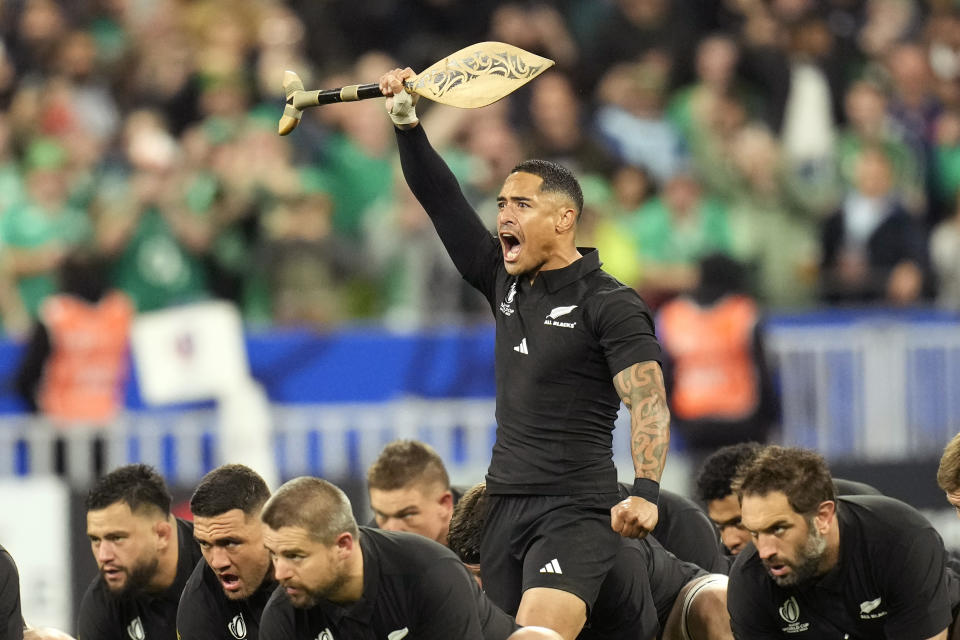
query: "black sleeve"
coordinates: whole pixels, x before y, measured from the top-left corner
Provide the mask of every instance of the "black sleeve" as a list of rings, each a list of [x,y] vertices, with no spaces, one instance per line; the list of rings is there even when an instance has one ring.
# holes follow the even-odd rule
[[[482,221],[466,199],[455,176],[437,152],[432,148],[422,127],[417,126],[408,130],[400,130],[396,132],[402,169],[408,185],[429,216],[446,250],[463,278],[491,300],[495,273],[490,267],[490,260],[498,258],[499,242],[484,226]]]
[[[889,611],[884,627],[887,637],[908,640],[923,640],[934,636],[947,628],[952,622],[951,599],[948,589],[950,583],[946,569],[946,555],[943,543],[936,531],[931,528],[918,531],[912,536],[908,547],[900,553],[892,554],[884,564],[884,600],[888,603]]]
[[[209,596],[207,590],[202,588],[202,573],[205,560],[201,560],[188,582],[182,593],[177,612],[176,622],[177,636],[179,640],[210,640],[220,637],[230,638],[226,633],[226,625],[216,618],[218,607]]]
[[[596,304],[591,309],[593,315],[591,319],[593,330],[605,355],[611,376],[614,377],[626,368],[638,363],[650,361],[661,362],[662,352],[655,334],[653,319],[646,305],[635,291],[625,287],[596,296]]]
[[[296,625],[295,624],[292,605],[282,595],[282,590],[278,589],[271,597],[264,609],[261,617],[259,629],[259,640],[289,640],[295,638]]]
[[[24,624],[21,611],[20,590],[18,570],[14,561],[7,551],[0,548],[0,640],[22,640],[23,636]]]
[[[681,560],[693,563],[710,572],[727,574],[731,565],[723,553],[716,528],[702,510],[693,503],[678,495],[662,489],[660,495],[660,519],[652,533],[661,544],[665,548]]]
[[[96,578],[86,593],[81,603],[78,619],[78,640],[124,640],[124,635],[121,630],[121,625],[119,621],[110,617],[109,610],[101,598],[98,598],[95,591]]]
[[[417,620],[411,630],[411,636],[418,638],[456,638],[466,640],[486,640],[481,624],[479,599],[482,595],[475,581],[463,565],[455,558],[449,557],[435,563],[410,587],[416,590],[416,604]]]
[[[18,393],[34,414],[38,410],[36,398],[37,391],[45,363],[51,351],[51,345],[48,331],[43,323],[37,322],[32,332],[26,347],[16,375],[15,385]]]
[[[495,605],[482,591],[474,580],[474,591],[478,604],[480,622],[485,640],[503,640],[519,628],[514,618]]]

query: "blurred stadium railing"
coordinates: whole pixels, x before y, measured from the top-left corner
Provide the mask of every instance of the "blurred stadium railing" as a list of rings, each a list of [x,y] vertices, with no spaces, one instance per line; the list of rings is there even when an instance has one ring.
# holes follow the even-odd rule
[[[379,330],[357,330],[322,336],[304,333],[257,334],[246,339],[252,374],[270,396],[276,460],[282,478],[309,473],[334,478],[361,477],[384,444],[396,438],[418,438],[432,443],[448,463],[454,480],[481,479],[494,437],[493,329],[480,328],[403,335]],[[876,463],[936,459],[948,439],[960,429],[960,322],[956,314],[914,311],[901,313],[834,312],[771,318],[767,330],[767,347],[784,409],[779,442],[814,448],[836,462]],[[88,464],[91,438],[101,436],[106,468],[137,461],[153,464],[175,485],[189,486],[218,463],[217,409],[211,404],[156,410],[145,407],[138,397],[134,378],[127,393],[129,410],[117,424],[99,431],[76,429],[56,434],[42,422],[18,412],[16,398],[0,396],[0,475],[43,475],[52,469],[51,447],[58,434],[66,438],[69,475],[82,482]],[[622,411],[614,438],[616,462],[624,475],[631,471],[625,415]],[[683,442],[677,436],[671,448],[682,454]],[[7,358],[6,367],[15,366],[16,359]]]

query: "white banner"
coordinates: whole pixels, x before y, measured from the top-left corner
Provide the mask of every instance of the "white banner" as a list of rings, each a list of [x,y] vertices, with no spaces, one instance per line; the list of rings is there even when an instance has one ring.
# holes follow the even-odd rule
[[[69,492],[65,483],[56,477],[38,477],[27,479],[0,478],[0,511],[4,516],[0,521],[0,542],[16,562],[20,576],[21,602],[24,619],[32,626],[44,626],[67,630],[72,629],[71,578],[69,523]]]

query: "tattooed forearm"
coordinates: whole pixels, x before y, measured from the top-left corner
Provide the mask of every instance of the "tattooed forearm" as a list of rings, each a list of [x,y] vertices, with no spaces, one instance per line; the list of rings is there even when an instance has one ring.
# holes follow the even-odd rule
[[[659,481],[663,471],[669,443],[669,410],[667,405],[662,370],[656,361],[647,361],[630,366],[616,375],[613,382],[618,393],[631,415],[631,450],[636,477],[644,477]]]

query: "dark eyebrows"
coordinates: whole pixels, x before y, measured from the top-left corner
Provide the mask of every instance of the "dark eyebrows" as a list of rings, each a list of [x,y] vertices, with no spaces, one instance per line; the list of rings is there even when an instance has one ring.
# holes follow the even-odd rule
[[[758,530],[765,533],[779,528],[786,529],[790,528],[793,526],[790,522],[781,519],[763,528]]]
[[[722,521],[714,521],[715,525],[721,528],[729,526],[733,526],[740,525],[742,520],[740,516],[736,516]]]

